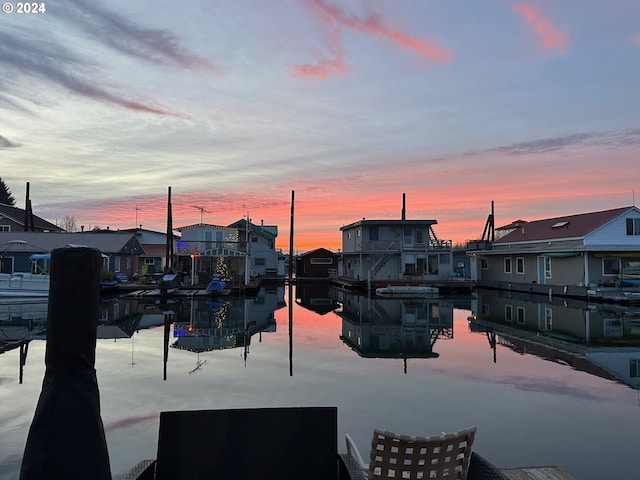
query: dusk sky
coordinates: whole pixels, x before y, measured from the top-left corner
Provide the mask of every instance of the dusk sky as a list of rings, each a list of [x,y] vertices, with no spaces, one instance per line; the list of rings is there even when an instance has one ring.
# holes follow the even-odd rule
[[[136,227],[165,231],[167,188],[172,188],[173,225],[177,227],[201,222],[216,224],[227,225],[248,214],[253,222],[279,226],[278,248],[288,249],[291,194],[295,190],[295,250],[341,247],[340,227],[361,219],[400,219],[404,192],[408,219],[437,219],[437,237],[457,243],[480,237],[494,200],[497,227],[519,219],[530,220],[632,205],[640,195],[640,6],[639,0],[436,1],[432,0],[197,0],[179,3],[162,0],[49,0],[42,13],[18,14],[16,1],[12,13],[0,13],[0,175],[23,208],[27,181],[35,214],[55,223],[70,215],[79,226],[117,229]]]

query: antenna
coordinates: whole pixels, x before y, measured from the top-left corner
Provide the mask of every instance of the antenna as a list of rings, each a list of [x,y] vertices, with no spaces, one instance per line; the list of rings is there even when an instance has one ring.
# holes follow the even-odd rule
[[[199,210],[201,215],[201,220],[200,222],[202,225],[203,221],[203,214],[206,213],[213,213],[212,211],[206,210],[204,206],[192,205],[192,207],[197,209]]]
[[[143,210],[136,205],[135,210],[135,224],[137,228],[138,226],[138,211]]]

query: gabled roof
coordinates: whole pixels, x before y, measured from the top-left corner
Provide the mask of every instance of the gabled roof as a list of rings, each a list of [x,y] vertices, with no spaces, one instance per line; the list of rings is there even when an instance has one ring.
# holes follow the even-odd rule
[[[0,218],[3,217],[7,218],[16,223],[24,227],[25,210],[4,204],[0,204]],[[63,231],[63,229],[33,214],[34,229],[41,231]]]
[[[199,224],[194,224],[181,227],[174,228],[174,230],[181,232],[184,230],[194,229],[198,228],[217,229],[221,229],[228,228],[228,227],[217,225],[202,223],[197,223]]]
[[[523,220],[516,220],[511,223],[500,227],[496,227],[495,230],[498,231],[513,230],[513,229],[521,227],[522,225],[527,223],[527,221]]]
[[[515,230],[495,241],[496,244],[509,243],[515,243],[568,238],[582,238],[600,227],[624,214],[630,210],[633,210],[640,214],[640,210],[635,207],[624,207],[609,210],[551,218],[528,222],[521,225]]]
[[[363,219],[341,227],[340,226],[340,230],[343,231],[354,228],[358,226],[370,225],[371,226],[393,226],[397,227],[408,226],[429,226],[437,224],[437,220],[399,220],[395,219],[391,220],[367,220],[363,218]]]
[[[272,240],[276,238],[278,234],[278,226],[262,225],[257,225],[251,222],[250,227],[251,232],[258,234],[268,239]],[[241,219],[229,225],[229,228],[234,228],[244,230],[246,229],[247,222],[246,219]]]
[[[115,232],[109,234],[92,232],[78,232],[74,233],[60,232],[0,232],[0,244],[8,243],[13,240],[23,240],[34,246],[46,251],[51,251],[56,248],[64,247],[69,244],[86,245],[92,248],[96,248],[104,253],[119,253],[136,254],[145,253],[134,234],[125,232],[121,233]]]
[[[336,256],[338,255],[333,252],[329,250],[322,247],[320,247],[300,254],[297,256],[301,258],[316,255],[323,255],[327,257],[332,256]]]

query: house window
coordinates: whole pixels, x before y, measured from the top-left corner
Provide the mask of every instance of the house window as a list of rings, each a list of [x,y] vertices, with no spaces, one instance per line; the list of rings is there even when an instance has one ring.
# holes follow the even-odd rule
[[[144,264],[147,265],[155,265],[155,259],[152,257],[145,257],[144,260]]]
[[[551,257],[544,257],[544,267],[545,279],[549,279],[552,278],[551,261]]]
[[[417,244],[421,244],[424,243],[423,234],[423,230],[419,229],[416,229],[415,234],[416,238],[416,242]]]
[[[310,260],[310,264],[318,264],[329,265],[333,264],[333,259],[331,258],[311,258]]]
[[[482,258],[481,257],[480,262],[481,269],[486,270],[489,268],[489,263],[487,258]]]
[[[511,323],[513,320],[513,309],[512,305],[505,305],[505,321]]]
[[[427,263],[428,273],[432,275],[437,275],[439,272],[438,256],[436,255],[429,255],[427,259]]]
[[[629,235],[640,235],[640,218],[627,218],[626,221],[626,234]]]
[[[347,239],[351,239],[351,232],[348,232],[346,233]]]
[[[256,236],[252,236],[251,241],[253,243],[257,243],[258,241],[258,237]]]
[[[632,378],[639,378],[640,376],[640,359],[630,359],[629,364],[629,376]]]
[[[441,265],[449,265],[450,263],[450,256],[447,254],[440,254],[439,257],[439,261]]]
[[[602,267],[603,275],[620,275],[620,258],[602,258]]]
[[[356,231],[356,235],[358,238],[361,237],[361,229],[357,229]]]
[[[0,225],[0,232],[10,232],[11,230],[11,226],[9,225]]]
[[[254,259],[254,265],[257,266],[265,266],[265,258],[261,257],[258,257]]]
[[[524,258],[522,257],[517,257],[516,260],[516,273],[519,274],[524,274]]]
[[[376,226],[373,226],[369,227],[369,236],[370,240],[375,241],[379,240],[379,228]]]
[[[523,307],[517,307],[517,309],[516,314],[517,312],[516,319],[518,324],[525,324],[525,308]]]
[[[512,272],[512,265],[511,258],[509,257],[505,257],[504,260],[504,273],[509,274],[513,273]]]
[[[409,227],[405,227],[403,230],[403,242],[405,245],[409,245],[413,243],[413,229]]]

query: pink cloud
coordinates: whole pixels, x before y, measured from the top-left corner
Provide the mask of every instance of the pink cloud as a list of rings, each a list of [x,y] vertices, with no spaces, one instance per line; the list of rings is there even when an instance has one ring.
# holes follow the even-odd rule
[[[343,47],[339,28],[333,24],[328,16],[321,13],[318,18],[329,32],[330,47],[333,53],[333,58],[326,60],[322,60],[314,64],[290,65],[290,74],[292,78],[301,79],[318,78],[323,79],[327,79],[333,76],[338,76],[344,74],[348,69],[344,60],[345,56],[345,52]]]
[[[555,50],[561,52],[566,51],[569,46],[569,42],[565,33],[553,24],[546,14],[540,8],[526,4],[516,4],[511,7],[513,12],[523,17],[528,23],[530,29],[540,37],[542,41],[542,48],[549,50]]]
[[[448,63],[452,61],[453,57],[451,51],[441,46],[436,41],[413,37],[385,26],[380,16],[374,13],[369,15],[364,19],[360,19],[349,17],[335,5],[331,5],[322,0],[307,0],[307,3],[311,4],[313,8],[319,10],[340,25],[359,31],[391,40],[422,55],[426,56],[433,61]]]
[[[453,60],[452,52],[435,41],[412,36],[386,26],[380,16],[374,13],[370,14],[363,19],[350,17],[342,10],[338,6],[329,4],[323,0],[303,0],[316,19],[322,23],[330,32],[329,36],[332,50],[335,54],[331,59],[312,64],[294,65],[290,66],[290,73],[293,78],[321,78],[326,79],[336,75],[342,75],[349,69],[344,60],[345,54],[342,44],[340,27],[344,27],[386,39],[426,57],[435,62],[448,63]]]

